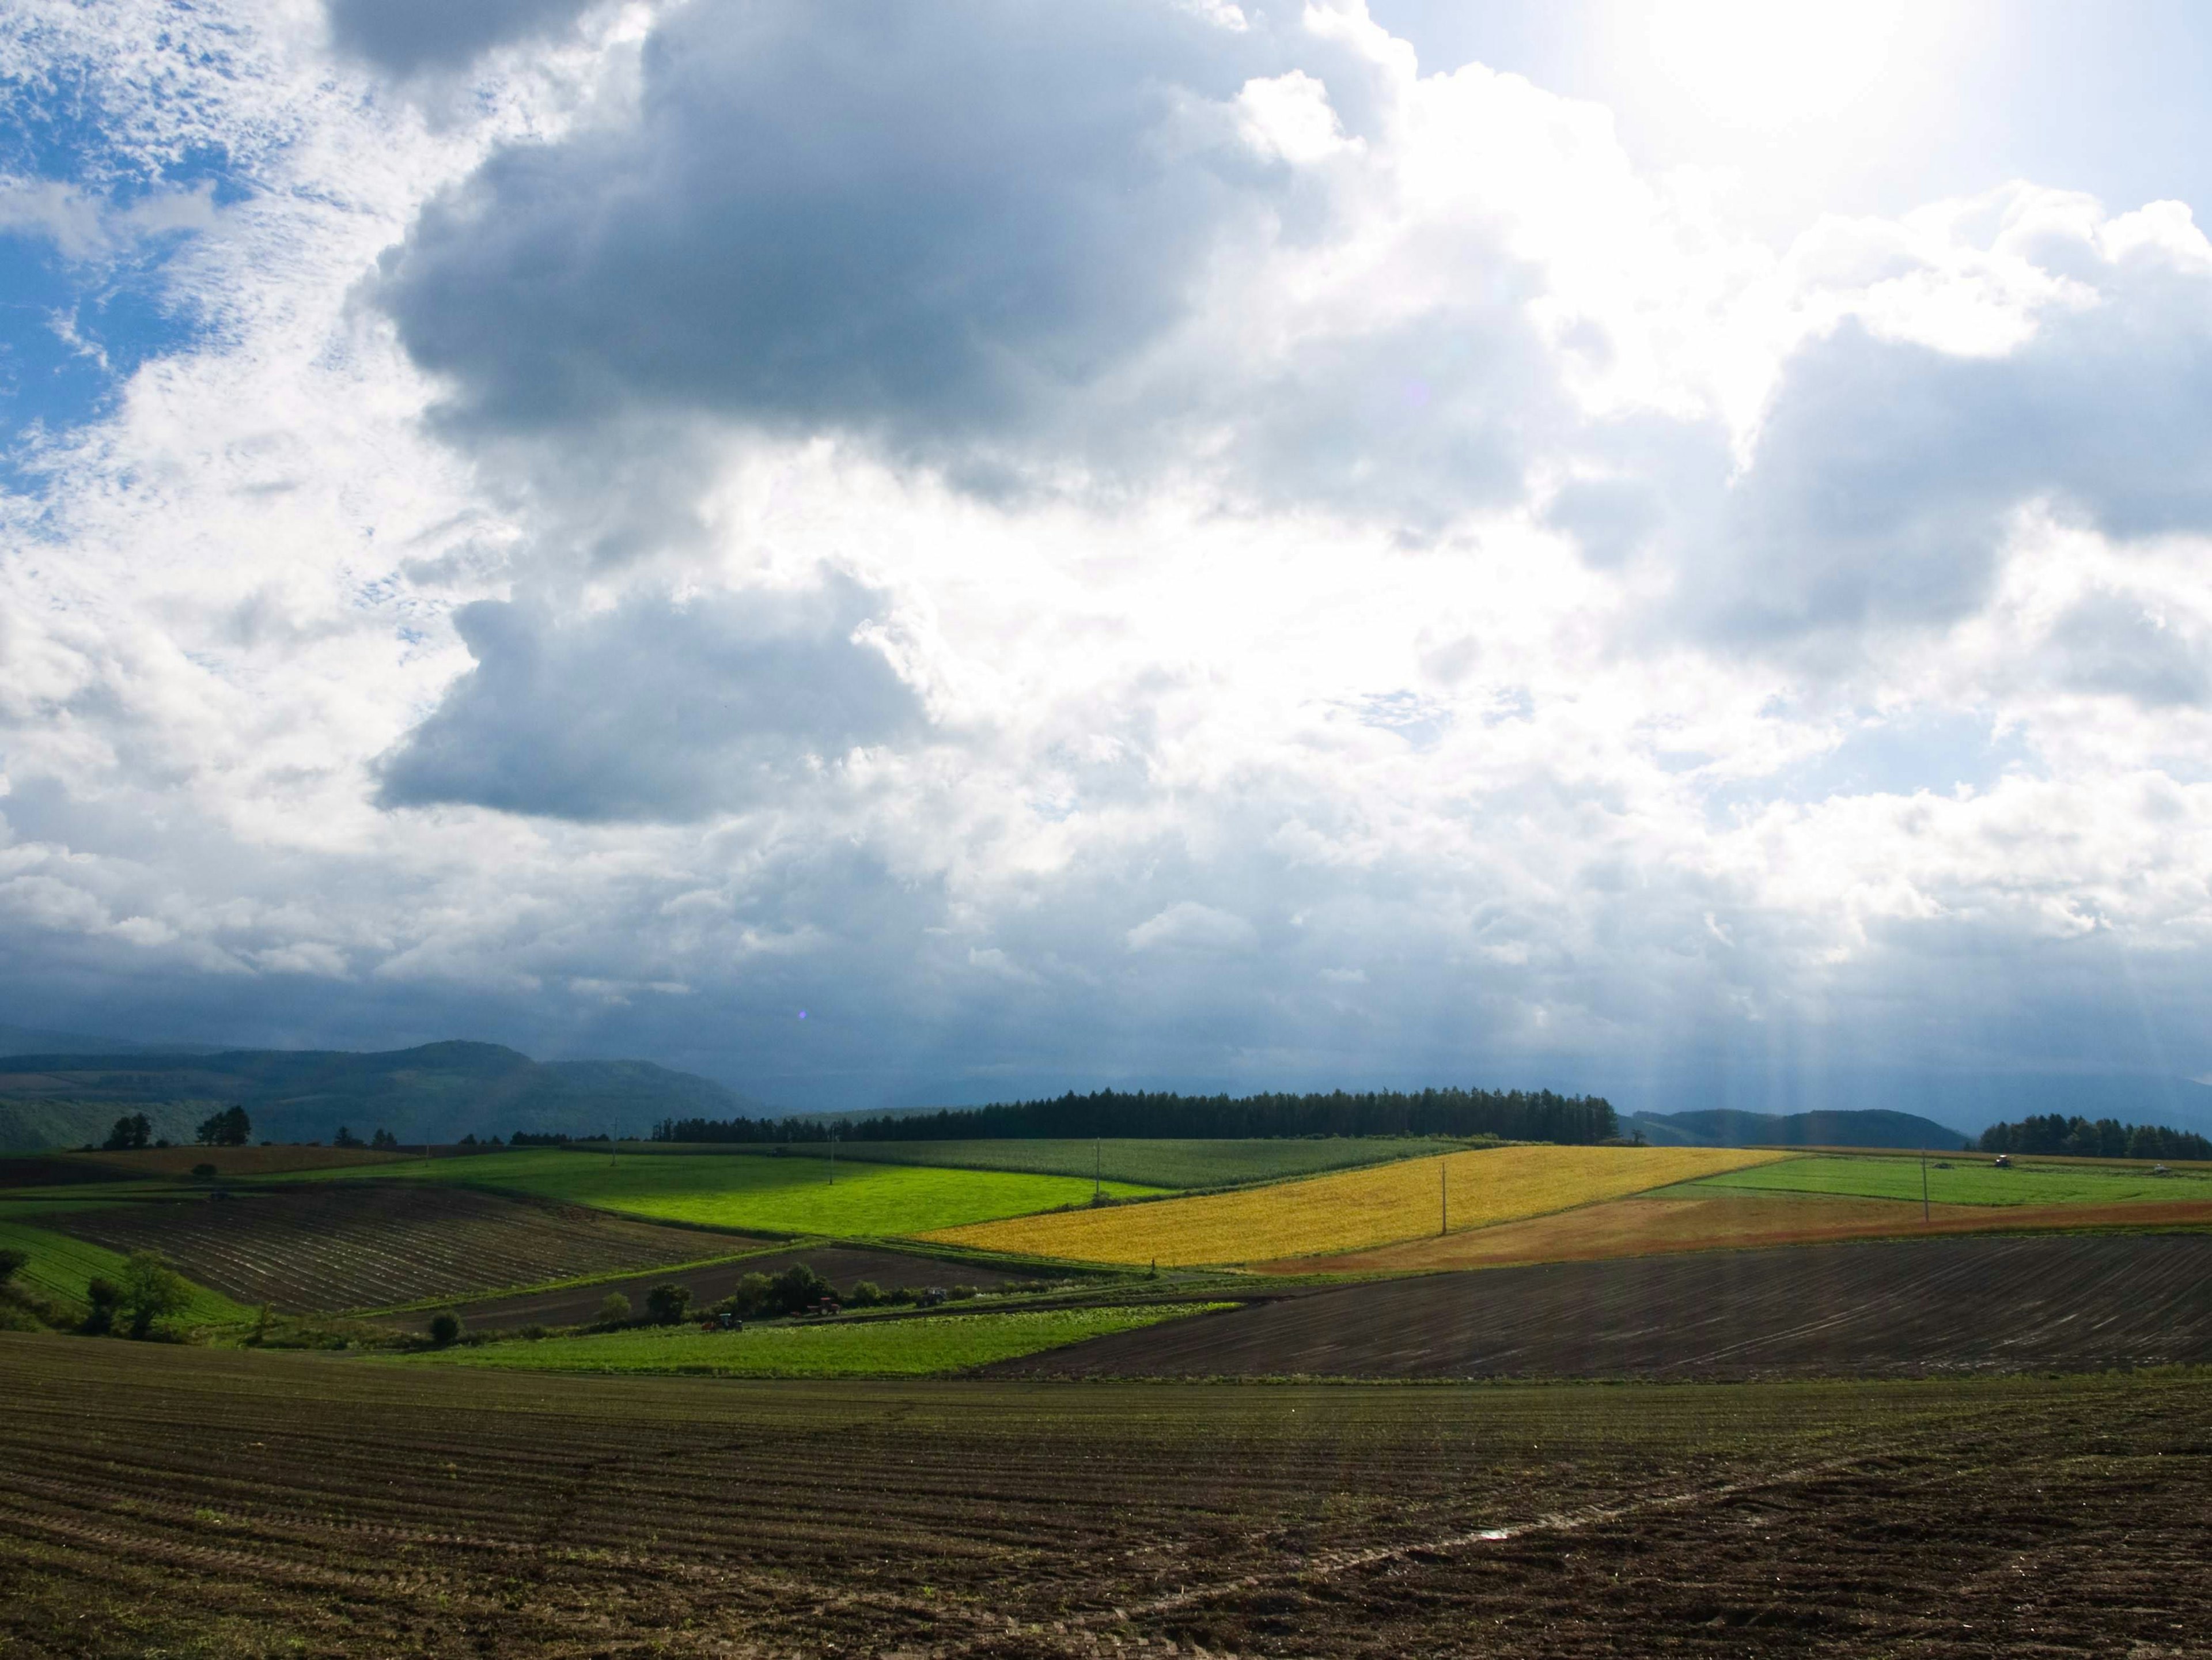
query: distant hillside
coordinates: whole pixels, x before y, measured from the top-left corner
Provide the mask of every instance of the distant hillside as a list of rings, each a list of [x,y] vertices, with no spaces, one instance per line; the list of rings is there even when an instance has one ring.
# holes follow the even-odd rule
[[[150,1053],[215,1053],[216,1046],[180,1043],[157,1044],[68,1032],[26,1028],[0,1023],[0,1058],[27,1055],[101,1055]]]
[[[1886,1110],[1861,1110],[1772,1115],[1719,1110],[1670,1114],[1634,1114],[1623,1119],[1624,1133],[1642,1132],[1652,1144],[1706,1146],[1822,1146],[1909,1148],[1956,1151],[1972,1141],[1970,1136],[1917,1115]]]
[[[235,1050],[202,1054],[38,1054],[0,1057],[0,1151],[100,1141],[118,1115],[145,1111],[157,1136],[181,1141],[216,1106],[243,1105],[252,1120],[255,1140],[329,1140],[342,1124],[363,1138],[384,1128],[404,1142],[445,1141],[527,1130],[540,1133],[634,1134],[670,1117],[759,1114],[763,1105],[712,1080],[638,1061],[538,1061],[501,1045],[450,1041],[392,1052]]]

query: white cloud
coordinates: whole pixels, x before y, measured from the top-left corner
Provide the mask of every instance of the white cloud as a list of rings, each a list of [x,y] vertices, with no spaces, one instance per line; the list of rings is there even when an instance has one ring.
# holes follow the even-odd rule
[[[850,30],[819,9],[696,3],[621,31],[563,5],[515,12],[560,47],[437,58],[474,89],[436,118],[328,56],[306,12],[240,10],[222,72],[143,27],[78,33],[92,79],[149,148],[222,137],[248,185],[179,278],[223,327],[188,353],[152,363],[4,509],[0,576],[0,988],[222,1036],[376,1040],[472,1031],[691,1061],[808,1104],[1098,1081],[1533,1081],[1656,1091],[1673,1074],[1902,1053],[1963,1065],[2011,1045],[2130,1053],[2138,1002],[2192,1061],[2190,986],[2204,967],[2208,663],[2205,242],[2174,204],[2125,214],[2024,186],[1888,221],[1834,218],[1777,255],[1626,157],[1606,112],[1479,67],[1427,76],[1352,9],[1103,8],[1070,34],[987,6],[925,31]],[[38,185],[40,234],[115,246],[90,197]],[[187,77],[189,118],[130,99],[155,69]],[[842,53],[792,77],[828,28]]]

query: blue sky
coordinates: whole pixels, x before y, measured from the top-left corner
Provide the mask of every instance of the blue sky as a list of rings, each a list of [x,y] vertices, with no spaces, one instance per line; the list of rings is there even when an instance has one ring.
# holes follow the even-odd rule
[[[458,1035],[690,1066],[790,1106],[863,1107],[1120,1082],[1227,1088],[1470,1081],[1601,1089],[1627,1106],[1935,1104],[1991,1077],[2212,1075],[2203,1018],[2212,854],[2212,299],[2205,21],[2190,7],[1620,1],[1582,5],[993,3],[868,15],[768,0],[509,0],[469,9],[401,0],[32,0],[0,28],[0,994],[16,1025],[242,1042],[384,1046]]]

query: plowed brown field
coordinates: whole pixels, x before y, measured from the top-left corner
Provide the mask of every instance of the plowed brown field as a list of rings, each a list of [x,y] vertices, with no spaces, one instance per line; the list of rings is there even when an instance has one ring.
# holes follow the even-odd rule
[[[225,1201],[202,1200],[69,1212],[45,1225],[114,1250],[159,1250],[188,1277],[247,1304],[268,1303],[284,1312],[304,1312],[387,1306],[427,1298],[476,1295],[551,1280],[736,1254],[755,1243],[742,1237],[630,1219],[580,1207],[535,1203],[466,1189],[393,1182],[305,1184],[247,1192]]]
[[[1258,1272],[1275,1274],[1362,1273],[1463,1268],[1641,1256],[1646,1254],[1868,1239],[2045,1231],[2212,1226],[2212,1203],[2188,1202],[1997,1208],[1985,1206],[1933,1206],[1924,1220],[1921,1205],[1891,1200],[1722,1191],[1708,1194],[1630,1198],[1469,1231],[1329,1256],[1296,1257],[1255,1266]]]
[[[470,1329],[511,1329],[532,1323],[555,1326],[583,1324],[592,1321],[607,1294],[620,1292],[641,1312],[650,1289],[671,1278],[692,1290],[695,1304],[707,1304],[729,1295],[744,1275],[756,1273],[775,1274],[796,1263],[805,1263],[843,1292],[857,1280],[868,1280],[884,1290],[969,1285],[985,1290],[1006,1284],[1010,1276],[988,1268],[872,1249],[834,1247],[774,1250],[709,1267],[668,1273],[659,1271],[623,1280],[459,1304],[454,1309]],[[392,1319],[395,1325],[425,1329],[434,1311],[426,1310],[418,1315]]]
[[[1299,1655],[1340,1660],[1466,1653],[1493,1657],[2194,1655],[2212,1618],[2212,1384],[2201,1377],[1964,1380],[1919,1384],[1450,1388],[755,1384],[453,1374],[367,1362],[0,1335],[0,1656],[13,1660],[276,1657],[892,1656]]]
[[[1814,1246],[1561,1263],[1412,1277],[1295,1297],[1109,1337],[1012,1363],[1007,1371],[1028,1376],[1661,1377],[1887,1376],[2212,1363],[2212,1234],[2112,1236],[1984,1238]]]

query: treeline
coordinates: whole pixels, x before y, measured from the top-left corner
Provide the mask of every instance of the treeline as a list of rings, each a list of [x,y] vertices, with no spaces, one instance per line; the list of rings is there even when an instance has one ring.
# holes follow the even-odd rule
[[[2132,1126],[2111,1118],[2094,1121],[2057,1114],[2028,1116],[2016,1123],[1999,1123],[1983,1132],[1980,1148],[1988,1152],[2154,1159],[2212,1160],[2212,1142],[2203,1135],[2154,1125]]]
[[[1551,1091],[1504,1091],[1451,1088],[1413,1092],[1383,1091],[1200,1097],[1166,1092],[1103,1091],[1048,1099],[843,1122],[835,1127],[839,1139],[853,1140],[1089,1138],[1227,1139],[1437,1135],[1589,1145],[1613,1139],[1620,1132],[1616,1110],[1601,1097],[1567,1097]],[[830,1139],[832,1126],[818,1119],[664,1120],[653,1132],[655,1140],[682,1142],[817,1142]]]

